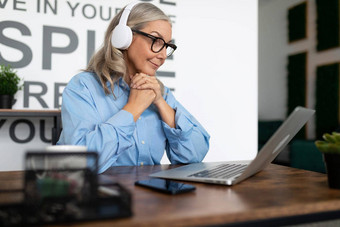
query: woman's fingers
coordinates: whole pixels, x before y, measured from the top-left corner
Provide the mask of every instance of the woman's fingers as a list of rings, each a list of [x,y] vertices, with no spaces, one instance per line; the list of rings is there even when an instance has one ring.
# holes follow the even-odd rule
[[[156,79],[157,78],[152,77],[142,73],[138,73],[140,74],[136,74],[132,79],[131,84],[131,88],[143,89],[152,87],[152,85],[158,83]]]
[[[161,89],[159,82],[155,76],[149,76],[146,74],[140,73],[136,73],[131,79],[130,87],[133,89],[144,90],[153,90],[156,96],[154,99],[154,102],[156,102],[162,98]]]
[[[141,85],[145,79],[143,79],[147,76],[146,74],[138,73],[139,74],[135,74],[131,80],[130,88],[131,86],[131,88],[135,88]]]
[[[150,89],[154,90],[158,89],[159,84],[156,84],[151,82],[147,82],[145,83],[140,85],[134,88],[139,89]]]

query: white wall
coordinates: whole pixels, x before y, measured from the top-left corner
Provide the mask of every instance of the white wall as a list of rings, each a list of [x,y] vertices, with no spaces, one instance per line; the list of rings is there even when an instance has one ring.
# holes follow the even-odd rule
[[[307,107],[311,108],[315,108],[315,89],[316,67],[324,64],[338,62],[340,61],[340,48],[336,48],[320,52],[316,52],[316,8],[315,1],[311,0],[259,0],[259,93],[259,119],[267,120],[276,119],[283,119],[286,117],[287,105],[287,56],[296,53],[307,51]],[[288,9],[302,2],[307,2],[307,37],[308,38],[288,44],[288,32],[287,15]],[[308,121],[308,131],[307,136],[311,139],[315,138],[315,127],[314,120]]]
[[[180,48],[176,54],[178,67],[178,87],[175,95],[200,121],[211,135],[211,144],[209,152],[204,161],[217,161],[228,159],[234,160],[239,159],[250,159],[255,156],[257,147],[257,2],[252,0],[216,0],[212,1],[198,0],[178,1],[179,10],[178,15],[178,30],[176,34]],[[180,35],[178,31],[185,33]]]
[[[219,161],[223,159],[252,159],[257,151],[257,17],[258,3],[253,0],[216,0],[212,1],[200,0],[188,0],[182,1],[169,0],[165,1],[151,1],[173,17],[173,36],[178,47],[173,60],[168,60],[160,70],[176,72],[176,78],[160,78],[167,86],[175,88],[175,96],[202,124],[211,135],[210,151],[204,161]],[[104,0],[68,1],[74,5],[79,2],[79,7],[72,18],[71,12],[65,1],[58,1],[59,9],[57,15],[50,13],[37,13],[37,1],[22,0],[18,7],[26,10],[13,10],[13,1],[8,0],[9,4],[4,9],[0,9],[0,21],[7,20],[13,20],[21,22],[30,28],[32,32],[31,36],[23,36],[15,30],[7,31],[6,35],[26,43],[32,48],[34,58],[28,66],[18,69],[19,75],[23,76],[25,80],[40,81],[48,85],[48,91],[44,98],[48,104],[50,109],[53,109],[53,83],[58,82],[66,82],[80,69],[86,67],[87,30],[94,30],[96,35],[96,48],[100,46],[103,34],[108,23],[97,17],[93,19],[84,18],[80,10],[86,3],[98,7],[121,7],[131,1],[112,1]],[[79,39],[79,44],[76,50],[68,54],[52,54],[52,70],[42,69],[42,30],[45,25],[70,28],[75,32]],[[12,120],[8,120],[0,130],[0,143],[6,147],[0,151],[0,164],[0,170],[22,169],[21,160],[28,146],[39,150],[49,144],[40,142],[38,137],[29,144],[18,145],[9,139],[8,132]],[[19,59],[23,56],[14,49],[3,45],[0,40],[0,54],[6,53],[7,58]],[[54,46],[67,46],[69,41],[66,36],[60,35],[55,40]],[[23,92],[19,92],[16,97],[18,101],[14,108],[19,109],[23,108]],[[31,100],[29,109],[42,109],[41,105],[35,100]],[[27,129],[18,129],[24,136]],[[175,5],[163,4],[171,1]],[[38,123],[35,123],[38,132]],[[9,158],[8,151],[12,152]]]

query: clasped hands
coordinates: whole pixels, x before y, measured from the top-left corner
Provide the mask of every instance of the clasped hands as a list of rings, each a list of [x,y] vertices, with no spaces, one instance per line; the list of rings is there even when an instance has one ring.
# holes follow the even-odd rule
[[[150,76],[146,74],[142,73],[137,73],[134,75],[130,76],[130,96],[133,95],[143,96],[144,99],[145,97],[145,102],[151,104],[151,103],[156,104],[161,98],[162,100],[161,88],[159,83],[155,76]]]
[[[158,81],[155,76],[149,76],[143,73],[137,73],[134,75],[130,76],[130,93],[127,105],[123,109],[128,111],[134,115],[135,122],[139,116],[152,104],[153,104],[157,107],[161,102],[163,98],[161,92],[161,87]]]

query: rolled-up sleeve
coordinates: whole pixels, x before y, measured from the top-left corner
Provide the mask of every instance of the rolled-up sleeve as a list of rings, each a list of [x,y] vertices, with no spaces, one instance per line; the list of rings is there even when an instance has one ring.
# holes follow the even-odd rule
[[[172,128],[168,126],[164,121],[163,126],[164,132],[167,138],[167,144],[166,149],[167,155],[171,163],[175,164],[180,163],[188,163],[201,162],[207,153],[209,149],[209,142],[210,136],[207,132],[197,120],[177,101],[169,90],[167,90],[165,98],[167,102],[175,111],[175,120],[176,128]]]

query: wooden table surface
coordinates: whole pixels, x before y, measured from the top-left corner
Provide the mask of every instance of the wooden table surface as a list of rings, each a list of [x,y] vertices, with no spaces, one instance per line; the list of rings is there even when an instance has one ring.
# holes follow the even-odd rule
[[[148,226],[188,226],[211,225],[243,223],[254,223],[265,220],[286,219],[305,216],[318,218],[317,214],[340,212],[340,190],[330,189],[327,183],[327,175],[278,165],[272,164],[258,174],[234,186],[228,186],[187,182],[196,186],[196,191],[177,195],[168,195],[133,185],[136,180],[148,179],[148,174],[174,167],[169,165],[126,167],[114,167],[105,172],[101,177],[119,182],[132,192],[133,202],[133,216],[129,218],[96,221],[84,223],[76,223],[75,226],[125,226],[129,225]],[[0,191],[22,188],[22,180],[23,172],[0,172]],[[0,196],[0,200],[18,198],[13,194],[12,197]]]

